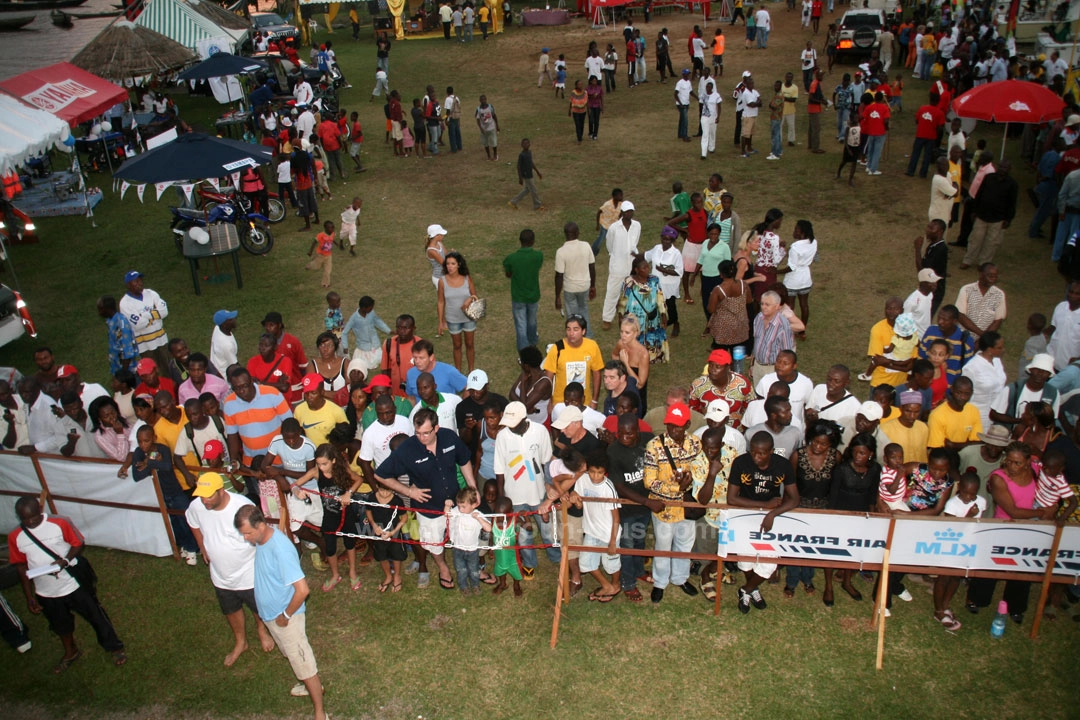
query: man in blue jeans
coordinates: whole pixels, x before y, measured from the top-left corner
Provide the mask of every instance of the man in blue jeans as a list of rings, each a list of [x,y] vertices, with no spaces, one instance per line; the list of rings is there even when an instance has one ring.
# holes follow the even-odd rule
[[[916,168],[919,164],[920,155],[922,155],[922,163],[918,174],[922,179],[927,177],[929,167],[934,158],[935,152],[939,144],[942,129],[945,123],[945,116],[937,106],[941,97],[936,93],[931,93],[929,97],[929,103],[919,108],[916,114],[916,134],[913,145],[908,166],[905,174],[910,177],[914,176]]]
[[[875,94],[875,101],[867,108],[863,131],[867,138],[866,154],[868,159],[867,166],[867,175],[880,175],[879,164],[889,128],[889,119],[891,114],[887,103],[884,102],[884,95],[880,91]]]
[[[538,308],[540,297],[540,272],[543,262],[543,253],[534,248],[535,234],[531,229],[523,229],[519,236],[520,248],[506,257],[502,262],[506,277],[510,279],[512,310],[518,351],[531,345],[537,345],[539,341],[537,319]]]
[[[524,403],[516,401],[507,405],[500,422],[502,428],[496,437],[494,467],[500,497],[507,497],[511,502],[515,513],[537,511],[547,495],[547,481],[544,468],[552,458],[552,446],[549,433],[543,425],[529,421]],[[540,515],[529,515],[519,518],[518,544],[524,546],[533,545],[532,525],[539,524],[543,545],[552,544],[553,530],[550,514],[546,520]],[[538,560],[535,548],[520,549],[523,576],[527,581],[534,578]],[[561,557],[559,548],[548,547],[547,554],[550,561],[558,563]]]
[[[588,301],[596,298],[596,289],[595,256],[589,244],[579,239],[579,226],[572,221],[565,224],[564,229],[565,242],[555,253],[555,309],[563,313],[566,318],[577,314],[585,320],[587,327],[589,316]]]
[[[664,508],[659,500],[650,500],[643,481],[644,456],[647,443],[653,438],[653,433],[640,431],[636,413],[625,413],[618,416],[616,441],[608,445],[609,477],[614,484],[619,497],[640,504],[634,505],[624,504],[620,511],[621,536],[620,548],[644,550],[646,534],[652,512],[658,512]],[[631,555],[622,555],[620,581],[622,591],[627,599],[633,602],[639,602],[644,598],[636,585],[639,579],[647,583],[652,582],[645,570],[643,556]]]

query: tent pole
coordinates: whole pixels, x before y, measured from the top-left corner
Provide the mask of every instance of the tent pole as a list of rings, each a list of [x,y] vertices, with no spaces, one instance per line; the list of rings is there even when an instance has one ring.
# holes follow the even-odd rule
[[[1005,150],[1007,137],[1008,125],[1008,121],[1005,124],[1005,129],[1003,134],[1003,138],[1001,151],[1000,158],[999,162],[1004,159]]]

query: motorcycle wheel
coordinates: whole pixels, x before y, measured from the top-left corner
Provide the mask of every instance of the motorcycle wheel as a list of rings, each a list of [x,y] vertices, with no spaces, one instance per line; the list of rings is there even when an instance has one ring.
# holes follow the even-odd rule
[[[286,213],[285,205],[278,198],[270,198],[268,202],[268,218],[270,223],[275,224],[284,220]]]
[[[258,222],[256,222],[249,226],[242,222],[239,228],[240,232],[240,242],[244,249],[254,255],[263,255],[267,253],[272,249],[274,240],[270,229]]]

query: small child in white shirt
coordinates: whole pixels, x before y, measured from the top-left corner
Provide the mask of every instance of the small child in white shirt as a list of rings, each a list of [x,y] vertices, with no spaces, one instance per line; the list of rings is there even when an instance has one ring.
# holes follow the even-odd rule
[[[458,585],[462,595],[479,594],[480,576],[478,547],[481,530],[491,531],[491,523],[479,513],[479,494],[475,488],[467,487],[460,490],[456,496],[457,507],[448,499],[444,505],[448,518],[450,541],[453,546],[454,562]]]
[[[351,255],[356,256],[355,249],[357,237],[357,224],[362,208],[362,199],[358,196],[353,198],[351,205],[344,210],[340,216],[341,222],[340,227],[339,242],[342,247],[345,239],[349,240],[349,250]]]
[[[620,503],[583,502],[581,498],[601,498],[617,500],[618,496],[613,483],[607,477],[608,458],[604,450],[595,450],[586,457],[587,474],[578,477],[569,498],[570,503],[584,510],[582,522],[584,537],[583,545],[606,549],[606,553],[599,552],[582,552],[579,557],[579,566],[582,573],[590,573],[601,586],[590,594],[589,599],[606,604],[621,592],[620,579],[621,559],[616,550],[620,537]],[[605,571],[610,577],[610,581],[604,576]]]
[[[966,150],[966,141],[967,135],[961,129],[961,120],[955,117],[951,122],[950,131],[947,143],[947,151],[951,153],[952,147],[958,147],[962,150]]]
[[[981,517],[987,506],[986,499],[978,495],[980,480],[976,474],[968,472],[962,475],[955,495],[948,500],[943,511],[943,515],[965,518],[974,518]]]

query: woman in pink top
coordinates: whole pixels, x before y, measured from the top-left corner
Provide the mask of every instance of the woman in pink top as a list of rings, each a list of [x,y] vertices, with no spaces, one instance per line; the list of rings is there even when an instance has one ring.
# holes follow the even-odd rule
[[[100,397],[91,402],[88,414],[92,424],[91,431],[94,440],[100,449],[111,459],[121,462],[125,461],[130,451],[130,429],[126,422],[121,415],[117,404],[113,399],[106,397]]]
[[[1032,467],[1032,450],[1026,443],[1014,441],[1006,447],[1001,469],[993,471],[986,483],[996,505],[994,516],[995,520],[1026,520],[1041,519],[1049,511],[1045,509],[1033,509],[1036,489],[1036,476]],[[1018,624],[1022,624],[1028,605],[1031,582],[1010,580],[1005,583],[1002,599],[1007,602],[1010,617]],[[970,580],[965,607],[974,614],[982,607],[989,606],[996,587],[997,580],[982,578],[974,578]]]

